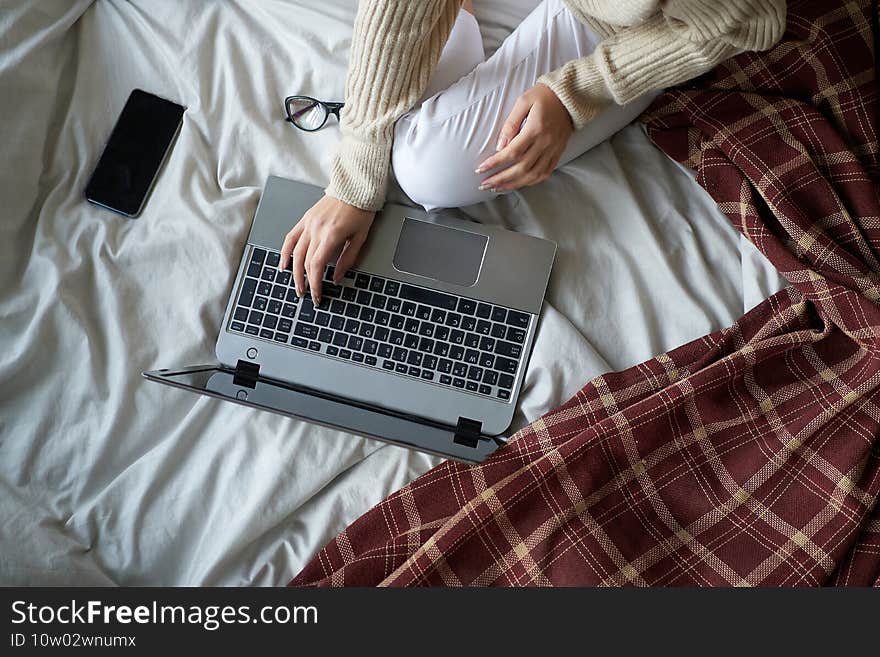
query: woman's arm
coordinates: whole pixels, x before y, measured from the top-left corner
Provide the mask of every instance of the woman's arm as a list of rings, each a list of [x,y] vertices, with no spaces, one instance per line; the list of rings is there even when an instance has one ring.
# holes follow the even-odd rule
[[[647,92],[667,88],[694,78],[710,70],[726,59],[745,51],[759,51],[769,49],[781,38],[785,28],[786,7],[785,0],[670,0],[663,5],[662,11],[644,23],[624,28],[598,45],[591,55],[568,63],[559,69],[539,78],[539,82],[551,88],[568,110],[576,129],[582,127],[610,103],[624,104]]]
[[[304,295],[307,274],[313,300],[320,303],[322,276],[326,265],[338,254],[335,278],[337,283],[353,264],[367,236],[376,211],[383,205],[386,191],[394,122],[414,106],[425,90],[460,9],[461,0],[361,0],[355,20],[346,86],[345,105],[340,122],[342,137],[332,163],[330,181],[323,198],[305,214],[287,235],[282,246],[279,268],[285,269],[290,263],[297,293]]]
[[[554,170],[573,129],[581,129],[611,103],[624,104],[647,92],[667,88],[699,76],[726,59],[746,50],[760,51],[772,47],[784,33],[786,9],[785,0],[667,0],[662,6],[662,12],[642,23],[624,27],[603,41],[590,56],[574,60],[538,79],[538,84],[520,98],[501,130],[497,152],[479,165],[478,174],[505,165],[503,170],[484,180],[481,188],[508,191],[541,182]]]
[[[346,104],[341,117],[342,139],[333,162],[327,194],[361,209],[374,211],[381,208],[385,196],[394,122],[412,108],[424,92],[460,9],[462,0],[361,0],[355,23],[346,89]]]

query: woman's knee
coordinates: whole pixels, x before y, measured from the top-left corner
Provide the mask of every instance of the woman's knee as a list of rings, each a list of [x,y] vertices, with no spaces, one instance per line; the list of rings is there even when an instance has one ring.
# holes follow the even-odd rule
[[[486,201],[494,196],[491,192],[479,190],[480,176],[475,173],[480,153],[474,153],[464,145],[443,135],[439,132],[425,138],[415,139],[405,133],[396,137],[392,150],[392,167],[398,183],[406,195],[414,202],[428,209],[459,207]]]

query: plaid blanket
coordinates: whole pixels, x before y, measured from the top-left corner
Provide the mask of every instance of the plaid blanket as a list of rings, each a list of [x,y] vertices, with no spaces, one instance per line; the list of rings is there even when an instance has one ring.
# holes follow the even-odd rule
[[[689,166],[730,219],[792,283],[732,325],[628,370],[597,377],[563,405],[531,424],[480,467],[445,462],[383,501],[330,542],[291,583],[298,585],[880,585],[880,276],[880,220],[875,43],[878,7],[877,0],[792,0],[786,37],[772,52],[741,55],[686,87],[665,93],[644,119],[654,141],[670,155]]]

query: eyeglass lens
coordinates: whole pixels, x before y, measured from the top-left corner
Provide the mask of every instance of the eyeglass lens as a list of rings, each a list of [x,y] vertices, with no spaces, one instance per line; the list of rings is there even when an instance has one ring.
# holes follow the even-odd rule
[[[325,106],[312,99],[300,98],[295,98],[288,101],[288,112],[291,119],[298,127],[307,130],[313,130],[317,129],[323,125],[327,118],[327,111]]]

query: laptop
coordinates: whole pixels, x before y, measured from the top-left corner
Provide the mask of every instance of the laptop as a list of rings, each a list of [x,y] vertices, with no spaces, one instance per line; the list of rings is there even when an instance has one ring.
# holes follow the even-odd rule
[[[293,222],[322,197],[323,189],[271,175],[265,184],[229,298],[215,350],[218,363],[144,371],[146,379],[465,462],[479,463],[505,442],[532,348],[544,295],[557,248],[554,242],[463,219],[453,212],[427,213],[410,207],[388,204],[378,214],[356,265],[337,286],[332,283],[333,265],[326,267],[320,305],[315,306],[308,295],[298,299],[290,271],[278,271],[280,247]]]

